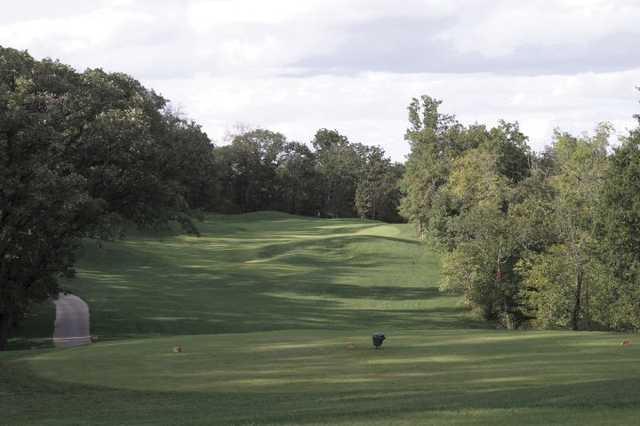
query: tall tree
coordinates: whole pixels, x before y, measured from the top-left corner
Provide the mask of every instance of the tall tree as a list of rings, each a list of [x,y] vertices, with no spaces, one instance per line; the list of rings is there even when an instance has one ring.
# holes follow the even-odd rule
[[[214,158],[214,146],[200,125],[192,121],[184,119],[168,110],[162,113],[161,133],[159,137],[159,168],[162,180],[166,182],[172,182],[176,185],[178,193],[182,195],[184,203],[191,209],[215,210],[220,202],[220,194],[219,177]]]
[[[430,214],[441,187],[446,184],[453,159],[455,153],[450,149],[452,136],[458,133],[461,127],[454,116],[441,114],[439,108],[442,102],[425,95],[419,99],[414,98],[408,108],[410,125],[405,134],[405,139],[409,142],[411,151],[405,166],[406,170],[401,185],[402,190],[404,195],[400,204],[400,212],[404,218],[415,224],[418,235],[424,239],[430,226]]]
[[[275,189],[277,196],[276,207],[292,214],[315,215],[320,211],[322,202],[320,182],[320,177],[315,169],[316,156],[306,145],[295,142],[290,142],[284,145],[282,154],[277,171],[277,185]]]
[[[601,287],[604,270],[597,257],[599,243],[595,237],[597,212],[600,202],[601,189],[608,166],[607,152],[608,140],[611,129],[609,125],[602,124],[593,137],[577,138],[569,134],[556,132],[553,150],[555,165],[554,174],[548,177],[548,183],[555,190],[550,218],[558,240],[544,252],[534,254],[522,262],[521,269],[525,282],[524,295],[541,326],[567,326],[575,330],[591,327],[593,316],[591,301]]]
[[[218,165],[224,168],[221,171],[223,183],[223,197],[230,199],[240,211],[245,212],[273,208],[276,202],[277,170],[282,159],[284,148],[287,142],[283,134],[261,129],[255,129],[240,134],[233,137],[231,144],[218,150],[215,155],[219,155],[224,161]]]
[[[409,107],[409,127],[406,136],[412,146],[403,181],[404,198],[401,203],[401,213],[409,220],[415,222],[420,236],[427,236],[446,252],[441,286],[443,290],[463,293],[470,308],[480,311],[484,318],[501,321],[505,326],[514,327],[523,318],[519,291],[520,279],[514,268],[524,249],[514,225],[522,218],[511,213],[511,208],[523,200],[517,190],[518,185],[529,177],[532,157],[525,137],[516,123],[499,122],[499,126],[489,129],[481,125],[463,126],[452,116],[440,114],[438,110],[441,102],[424,95],[420,100],[414,99]]]
[[[630,132],[619,147],[615,148],[603,182],[601,208],[599,214],[600,231],[598,235],[601,239],[602,259],[612,271],[608,281],[615,283],[614,287],[609,289],[610,299],[606,301],[613,309],[611,321],[615,328],[640,330],[640,126]],[[640,117],[635,117],[640,121]]]
[[[402,173],[402,167],[392,163],[390,159],[385,156],[384,150],[378,147],[371,147],[366,155],[362,172],[359,178],[355,196],[355,206],[359,216],[363,218],[376,219],[388,221],[399,221],[400,219],[397,213],[400,195],[399,183]]]
[[[57,294],[56,275],[71,274],[77,239],[95,222],[95,217],[104,206],[90,197],[86,190],[86,179],[75,171],[65,152],[65,136],[58,125],[65,119],[65,96],[68,86],[65,76],[72,74],[67,67],[48,61],[38,64],[26,53],[0,48],[0,350],[6,349],[11,324],[22,316],[32,305]]]
[[[34,304],[58,293],[57,276],[72,273],[74,251],[79,237],[90,236],[103,238],[115,236],[125,222],[147,227],[176,219],[195,232],[189,214],[190,207],[203,207],[209,195],[209,182],[214,181],[209,140],[196,125],[176,118],[165,110],[166,100],[127,75],[94,70],[78,73],[70,67],[48,59],[36,61],[26,53],[0,47],[0,349],[6,348],[9,324],[22,316]]]
[[[514,189],[508,178],[500,174],[496,154],[480,147],[468,151],[454,162],[449,182],[444,189],[449,195],[457,206],[458,214],[449,219],[449,234],[453,241],[446,241],[446,245],[451,248],[450,254],[446,256],[441,289],[446,290],[455,290],[462,291],[470,308],[478,309],[485,319],[502,321],[509,329],[515,326],[514,317],[518,312],[518,280],[513,271],[513,267],[518,257],[519,249],[518,242],[512,219],[509,215],[509,205],[513,198]]]
[[[367,148],[362,145],[350,143],[348,139],[335,130],[320,129],[316,133],[312,143],[316,151],[316,168],[322,180],[322,191],[323,195],[322,214],[331,217],[352,217],[356,215],[355,202],[355,195],[359,177],[361,173]]]

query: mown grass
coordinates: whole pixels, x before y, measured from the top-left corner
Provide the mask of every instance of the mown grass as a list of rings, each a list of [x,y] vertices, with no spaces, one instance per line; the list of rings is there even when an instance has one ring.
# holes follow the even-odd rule
[[[438,257],[415,240],[409,225],[391,225],[355,220],[330,220],[303,218],[277,213],[255,213],[241,216],[212,216],[200,225],[201,237],[167,234],[162,237],[138,235],[117,243],[98,244],[87,240],[81,254],[77,278],[65,286],[90,303],[92,318],[92,332],[104,339],[156,335],[210,334],[293,329],[343,330],[357,328],[382,328],[389,329],[469,327],[481,325],[463,314],[457,297],[445,296],[438,292]]]
[[[296,331],[171,337],[114,341],[75,349],[21,353],[3,362],[1,406],[11,424],[328,424],[635,424],[640,413],[638,348],[619,346],[621,336],[601,333],[543,332],[433,331],[392,335],[382,350],[374,351],[363,332]],[[171,351],[177,343],[183,347],[182,354]]]
[[[87,241],[81,254],[78,278],[64,285],[88,301],[92,312],[92,332],[102,338],[97,345],[69,349],[16,351],[0,355],[0,424],[68,425],[72,424],[351,424],[355,425],[462,424],[636,424],[640,411],[639,348],[619,345],[627,336],[609,333],[513,332],[494,330],[464,314],[458,298],[437,293],[438,260],[435,254],[413,239],[411,226],[349,220],[310,219],[271,213],[236,216],[211,216],[201,227],[204,236],[196,238],[170,232],[132,235],[127,241],[98,245]],[[371,349],[370,333],[381,329],[390,336],[380,351]],[[34,319],[34,327],[46,327]],[[179,344],[184,352],[172,351]]]

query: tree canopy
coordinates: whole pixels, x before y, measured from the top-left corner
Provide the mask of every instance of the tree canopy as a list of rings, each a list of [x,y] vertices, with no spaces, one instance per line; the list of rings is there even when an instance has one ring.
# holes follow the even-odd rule
[[[605,123],[598,126],[592,136],[577,137],[557,130],[552,144],[540,153],[533,153],[516,123],[499,122],[493,129],[478,125],[463,126],[452,116],[439,113],[440,101],[424,96],[409,105],[409,127],[405,136],[412,147],[402,181],[403,196],[400,211],[407,220],[415,223],[419,236],[428,239],[443,251],[441,290],[461,294],[470,310],[505,327],[538,327],[582,329],[638,329],[640,313],[639,272],[640,198],[639,131],[634,129],[612,153],[608,144],[613,127]]]
[[[166,109],[166,100],[127,75],[92,69],[79,73],[64,64],[46,59],[38,62],[25,52],[0,47],[0,349],[5,349],[10,325],[19,319],[33,304],[58,295],[57,276],[73,274],[74,254],[80,238],[87,236],[105,238],[117,236],[127,222],[142,226],[155,226],[174,219],[194,230],[189,214],[192,209],[210,207],[216,183],[211,179],[213,168],[213,145],[197,125],[179,118]]]

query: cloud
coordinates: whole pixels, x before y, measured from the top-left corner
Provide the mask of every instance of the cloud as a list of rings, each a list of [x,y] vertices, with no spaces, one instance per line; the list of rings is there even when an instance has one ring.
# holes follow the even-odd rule
[[[167,1],[99,1],[91,8],[84,2],[72,1],[53,8],[49,2],[39,2],[25,14],[26,8],[13,4],[2,11],[14,18],[0,27],[0,39],[4,44],[31,49],[38,56],[60,56],[80,66],[99,66],[106,53],[112,64],[137,73],[182,77],[203,73],[219,75],[238,74],[278,74],[295,72],[308,74],[349,73],[372,71],[415,73],[422,72],[475,73],[479,72],[545,74],[624,70],[640,67],[640,4],[634,1],[570,0],[517,2],[498,0],[407,0],[401,6],[384,0],[354,0],[347,2],[335,0],[274,0],[270,1],[232,0],[171,2]]]
[[[29,2],[8,2],[0,16],[0,44],[28,50],[36,57],[55,57],[82,70],[88,66],[127,72],[164,94],[196,120],[215,138],[221,141],[224,131],[240,121],[285,131],[291,138],[307,142],[318,127],[338,128],[355,141],[382,145],[398,160],[409,150],[402,138],[406,124],[406,107],[411,97],[426,93],[444,99],[444,108],[467,122],[495,122],[500,118],[519,121],[537,148],[549,142],[552,129],[557,126],[577,132],[593,128],[601,120],[613,121],[621,130],[632,125],[631,114],[638,111],[634,86],[640,84],[640,3],[630,0],[534,0],[526,2],[503,0],[406,0],[400,3],[383,0],[224,0],[175,2],[167,0],[110,0],[53,2],[40,0]]]
[[[557,47],[586,46],[615,34],[623,34],[637,38],[640,34],[640,28],[637,24],[640,14],[640,4],[632,1],[578,0],[552,1],[538,0],[519,2],[515,7],[513,2],[503,0],[491,3],[483,2],[483,7],[462,13],[454,24],[438,34],[437,38],[450,42],[455,49],[463,53],[477,53],[488,58],[506,56],[516,52],[519,48],[534,45],[541,48]]]
[[[36,46],[40,49],[46,47],[62,54],[71,54],[75,52],[112,46],[114,41],[118,39],[118,35],[130,28],[141,28],[153,20],[152,15],[145,13],[134,13],[127,11],[120,11],[113,9],[101,9],[78,16],[33,19],[4,26],[0,28],[0,38],[18,46]]]
[[[397,160],[402,160],[409,148],[403,137],[407,121],[406,108],[411,98],[426,93],[444,100],[443,111],[457,115],[462,122],[495,124],[500,119],[520,122],[523,131],[529,135],[534,148],[540,149],[550,142],[555,126],[576,133],[592,130],[600,121],[611,121],[620,133],[636,125],[631,115],[639,110],[634,86],[640,69],[630,71],[571,75],[509,76],[490,74],[415,74],[369,73],[354,75],[316,75],[303,78],[291,78],[279,76],[237,79],[233,77],[204,77],[181,80],[151,80],[148,84],[162,89],[163,93],[177,102],[185,112],[203,124],[212,138],[220,142],[225,132],[238,122],[267,127],[283,132],[292,139],[306,142],[310,141],[315,131],[322,127],[335,128],[349,136],[353,141],[380,145]]]

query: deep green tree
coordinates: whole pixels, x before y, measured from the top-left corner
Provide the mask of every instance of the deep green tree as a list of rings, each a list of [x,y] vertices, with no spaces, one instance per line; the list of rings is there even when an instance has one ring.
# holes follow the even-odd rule
[[[47,59],[38,62],[26,53],[0,47],[0,350],[6,347],[10,323],[20,319],[33,304],[54,296],[58,293],[57,277],[61,274],[71,274],[74,254],[78,239],[85,236],[107,238],[118,235],[125,224],[134,223],[140,226],[151,226],[178,220],[191,231],[196,231],[189,214],[191,207],[208,207],[215,178],[211,158],[211,144],[197,125],[174,117],[165,108],[167,101],[127,75],[94,70],[78,73],[69,66]]]
[[[458,207],[458,215],[451,217],[448,222],[449,240],[444,242],[451,252],[445,257],[443,276],[441,286],[443,290],[458,290],[464,294],[468,307],[479,311],[484,319],[500,321],[509,328],[514,328],[519,315],[518,278],[513,272],[513,267],[518,258],[519,248],[517,234],[508,208],[513,198],[514,188],[509,179],[499,173],[499,166],[496,154],[483,146],[470,150],[454,161],[448,183],[443,189]]]
[[[371,147],[368,152],[365,159],[361,175],[358,180],[355,197],[355,205],[358,215],[363,218],[382,220],[390,222],[396,222],[400,220],[398,211],[400,195],[399,181],[402,175],[402,167],[391,162],[380,147]]]
[[[257,129],[245,132],[233,137],[231,144],[216,150],[215,155],[220,157],[219,164],[222,183],[222,197],[231,200],[231,204],[241,212],[246,212],[274,208],[277,203],[277,171],[284,154],[284,148],[287,142],[283,134],[262,129]]]
[[[103,203],[91,198],[86,190],[86,179],[76,172],[65,151],[65,136],[59,124],[64,121],[66,114],[64,99],[70,83],[65,78],[74,74],[66,67],[51,61],[37,63],[26,53],[0,48],[0,350],[6,349],[11,325],[22,317],[33,305],[57,294],[57,275],[72,273],[73,260],[78,238],[96,223],[96,218],[104,207]]]
[[[316,157],[309,147],[297,142],[289,142],[284,145],[277,171],[276,198],[276,208],[293,214],[308,215],[316,215],[320,212],[322,202],[320,177],[315,167]]]
[[[549,204],[547,220],[557,239],[544,250],[525,257],[518,267],[525,279],[522,292],[536,324],[547,327],[570,327],[575,330],[590,328],[598,321],[606,327],[607,320],[599,311],[601,307],[593,304],[594,297],[601,294],[606,272],[604,266],[598,259],[599,242],[596,236],[597,215],[604,178],[608,168],[607,147],[611,127],[604,124],[599,126],[594,136],[578,138],[566,133],[557,132],[552,148],[554,163],[552,173],[546,177],[546,182],[553,191],[553,199]]]
[[[355,197],[358,181],[364,165],[367,149],[364,145],[350,143],[348,139],[335,130],[320,129],[316,133],[312,143],[316,153],[316,169],[321,178],[321,187],[323,196],[321,214],[330,217],[356,217]]]
[[[164,111],[159,140],[159,168],[162,180],[166,182],[173,182],[189,209],[215,210],[220,202],[220,194],[219,177],[214,158],[214,146],[200,125],[192,121],[181,118],[169,111]]]
[[[419,99],[414,98],[408,107],[409,117],[409,127],[405,134],[405,138],[409,143],[411,150],[405,165],[406,169],[401,185],[403,195],[400,205],[400,214],[410,222],[415,224],[418,235],[424,238],[429,229],[431,221],[431,213],[441,187],[446,184],[451,166],[455,153],[450,150],[450,136],[457,133],[460,127],[453,116],[441,114],[438,109],[442,102],[427,96],[423,96]]]
[[[623,140],[621,145],[613,150],[602,187],[602,201],[598,215],[599,229],[597,235],[601,242],[601,259],[610,268],[611,274],[608,278],[609,282],[614,284],[608,291],[611,298],[608,302],[612,309],[611,322],[615,328],[640,330],[640,128],[636,128]]]
[[[404,197],[401,203],[401,214],[416,225],[419,235],[426,237],[446,252],[441,289],[464,293],[469,308],[479,311],[484,318],[499,321],[508,327],[515,327],[524,317],[519,289],[521,281],[514,268],[526,246],[519,236],[515,225],[524,222],[520,211],[511,209],[526,198],[518,190],[519,185],[529,179],[534,158],[527,144],[527,138],[521,133],[517,124],[500,121],[497,127],[488,129],[482,125],[463,126],[452,116],[439,114],[440,101],[424,96],[420,100],[414,99],[409,107],[409,128],[405,136],[411,146],[403,182]]]

